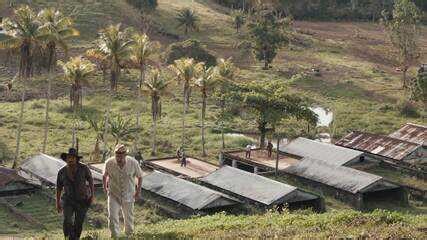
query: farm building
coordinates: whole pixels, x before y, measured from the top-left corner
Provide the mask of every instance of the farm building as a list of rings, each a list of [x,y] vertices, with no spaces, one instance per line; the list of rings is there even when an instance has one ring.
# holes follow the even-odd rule
[[[389,137],[402,140],[405,141],[414,143],[422,146],[427,149],[427,126],[419,125],[410,123],[406,123],[403,127],[396,131],[390,134]]]
[[[281,152],[297,156],[303,157],[307,157],[326,161],[331,164],[341,166],[346,165],[346,166],[350,165],[354,163],[358,163],[364,160],[364,153],[360,151],[338,146],[332,144],[316,141],[301,137],[299,137],[288,144],[284,146],[279,149]]]
[[[241,205],[240,201],[224,194],[186,180],[177,177],[167,173],[163,173],[158,171],[154,171],[143,178],[142,185],[142,198],[148,202],[156,205],[163,210],[176,217],[188,217],[195,214],[207,214],[224,211],[232,212],[235,209]]]
[[[224,152],[223,151],[222,156],[221,165],[226,165],[230,166],[256,174],[274,170],[276,165],[276,152],[269,158],[267,151],[263,149],[253,149],[251,152],[251,158],[245,158],[245,151],[239,150]],[[301,157],[281,152],[279,154],[278,169],[284,169],[299,162],[299,160]]]
[[[367,158],[380,161],[389,160],[411,164],[421,163],[427,161],[427,153],[422,145],[391,137],[374,134],[355,131],[344,137],[334,144],[340,146],[365,152],[367,156]]]
[[[369,206],[373,203],[383,203],[394,202],[398,204],[406,205],[408,201],[405,189],[398,185],[385,180],[382,177],[343,166],[337,166],[321,160],[308,158],[304,158],[297,164],[283,170],[282,173],[300,182],[307,184],[314,190],[333,196],[338,199],[348,203],[354,207],[361,210]]]
[[[384,200],[381,196],[387,197],[387,201],[394,199],[398,202],[407,203],[407,196],[405,190],[400,186],[385,180],[381,177],[344,166],[338,166],[327,161],[309,158],[293,158],[286,154],[280,155],[278,167],[280,174],[288,177],[300,183],[303,183],[308,186],[314,191],[333,196],[345,202],[347,202],[356,208],[361,209],[373,202],[380,202]],[[258,173],[275,171],[275,161],[274,156],[269,158],[262,153],[265,150],[256,150],[250,159],[241,157],[244,151],[234,151],[224,153],[224,165],[229,165],[249,172]]]
[[[188,178],[199,178],[205,176],[219,168],[218,166],[193,157],[187,157],[187,163],[186,167],[181,167],[181,162],[175,157],[168,157],[164,158],[152,159],[144,161],[144,165],[149,168],[169,173],[173,175]]]
[[[23,177],[19,176],[16,170],[3,167],[0,167],[0,197],[10,196],[24,194],[32,193],[38,189],[35,185],[28,183]]]
[[[310,193],[302,191],[294,187],[277,181],[228,166],[224,166],[218,170],[200,179],[202,183],[210,188],[220,191],[237,198],[242,201],[262,210],[271,209],[277,207],[280,209],[287,205],[290,209],[311,208],[317,211],[324,211],[324,203],[320,197]]]
[[[66,164],[63,160],[59,159],[43,154],[39,154],[28,159],[18,168],[26,174],[29,180],[36,179],[40,180],[44,184],[51,186],[56,186],[57,175],[60,169],[66,165]],[[94,183],[97,187],[102,185],[102,175],[97,172],[92,170],[92,175],[94,179]]]

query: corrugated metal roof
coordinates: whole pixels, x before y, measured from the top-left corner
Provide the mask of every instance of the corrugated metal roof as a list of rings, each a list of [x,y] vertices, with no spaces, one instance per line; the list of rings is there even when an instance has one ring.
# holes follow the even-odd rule
[[[389,135],[390,137],[410,142],[424,146],[427,146],[427,126],[420,125],[409,123],[407,123],[401,128],[395,132]]]
[[[341,166],[332,165],[320,160],[308,158],[304,158],[299,164],[290,167],[284,170],[285,172],[305,178],[314,181],[321,183],[340,189],[353,193],[356,193],[360,191],[382,179],[382,177],[347,167]]]
[[[268,178],[227,166],[225,166],[201,179],[204,182],[241,196],[266,205],[271,205],[276,201],[297,190],[297,188],[283,183],[272,180]]]
[[[420,145],[390,137],[368,133],[364,133],[356,131],[349,134],[341,139],[335,143],[336,145],[350,148],[386,157],[392,159],[397,160],[401,160],[416,150]]]
[[[226,195],[208,188],[174,176],[169,174],[154,171],[154,172],[144,177],[142,183],[142,189],[149,191],[186,206],[194,210],[202,210],[209,205],[219,206],[217,205],[226,206],[238,204],[238,201]],[[219,202],[216,205],[215,202]]]
[[[40,154],[30,158],[23,163],[20,167],[20,169],[37,177],[44,181],[56,186],[57,175],[60,169],[66,165],[64,161],[44,154]],[[95,171],[91,170],[93,178],[95,182],[102,182],[102,175]]]
[[[16,170],[3,167],[0,167],[0,187],[4,187],[10,183],[13,182],[26,182],[24,178],[20,177],[17,173]]]
[[[363,155],[363,152],[351,149],[338,146],[332,144],[319,142],[305,138],[299,137],[288,144],[280,148],[280,151],[303,157],[308,157],[321,160],[326,161],[331,164],[336,165],[343,165],[360,156]]]

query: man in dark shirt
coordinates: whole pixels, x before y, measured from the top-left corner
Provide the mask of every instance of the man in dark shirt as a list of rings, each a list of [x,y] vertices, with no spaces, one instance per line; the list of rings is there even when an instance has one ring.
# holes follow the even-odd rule
[[[84,220],[89,206],[94,200],[94,186],[91,172],[87,166],[79,162],[81,158],[77,153],[77,149],[70,148],[67,154],[61,154],[61,158],[65,158],[67,165],[62,168],[58,173],[57,179],[56,206],[58,213],[63,212],[64,219],[63,224],[63,231],[66,239],[75,240],[79,239],[81,234]]]
[[[272,157],[273,143],[272,145],[271,141],[268,141],[267,148],[268,153],[268,157]]]

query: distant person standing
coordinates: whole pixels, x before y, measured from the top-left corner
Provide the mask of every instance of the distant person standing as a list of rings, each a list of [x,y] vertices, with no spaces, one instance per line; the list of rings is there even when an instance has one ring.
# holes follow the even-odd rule
[[[132,235],[134,230],[134,203],[136,199],[138,199],[140,194],[142,181],[142,170],[138,163],[134,158],[127,156],[127,148],[122,144],[118,144],[115,149],[115,156],[106,161],[103,179],[104,190],[108,195],[108,209],[109,227],[112,238],[117,238],[119,234],[119,212],[122,211],[124,222],[124,229],[127,236]]]
[[[187,163],[186,155],[184,150],[182,147],[181,154],[181,167],[186,167]]]
[[[273,145],[270,140],[269,142],[268,140],[267,149],[268,153],[268,157],[271,157],[272,155]]]
[[[249,144],[248,144],[245,149],[246,153],[245,151],[245,157],[250,159],[251,157],[251,152],[252,146]]]
[[[90,169],[85,165],[80,162],[81,157],[79,157],[76,148],[70,148],[68,152],[61,154],[61,158],[66,161],[67,165],[60,169],[57,176],[56,197],[56,206],[58,213],[63,213],[64,220],[63,223],[63,230],[65,238],[71,240],[79,240],[81,235],[84,221],[88,209],[94,200],[94,187],[93,180]]]

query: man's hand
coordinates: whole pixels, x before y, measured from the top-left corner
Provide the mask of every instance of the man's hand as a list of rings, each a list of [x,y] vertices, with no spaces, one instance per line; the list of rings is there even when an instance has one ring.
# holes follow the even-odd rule
[[[136,191],[134,197],[135,200],[138,200],[140,198],[140,194],[141,192],[140,191]]]
[[[60,203],[58,201],[56,204],[56,208],[59,215],[60,214],[63,212],[63,209]]]

